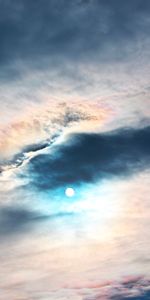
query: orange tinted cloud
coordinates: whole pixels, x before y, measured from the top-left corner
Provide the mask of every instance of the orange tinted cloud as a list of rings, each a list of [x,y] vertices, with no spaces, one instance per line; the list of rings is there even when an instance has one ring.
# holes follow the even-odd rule
[[[91,131],[97,128],[101,128],[105,122],[109,117],[110,111],[107,107],[105,108],[100,106],[96,103],[91,103],[88,101],[83,102],[77,101],[67,104],[63,102],[56,103],[47,101],[48,102],[38,105],[36,105],[30,109],[26,106],[23,112],[11,122],[3,127],[3,129],[1,125],[0,132],[0,157],[5,158],[10,157],[21,150],[25,146],[43,141],[50,139],[53,135],[58,134],[62,132],[73,130],[78,131]]]

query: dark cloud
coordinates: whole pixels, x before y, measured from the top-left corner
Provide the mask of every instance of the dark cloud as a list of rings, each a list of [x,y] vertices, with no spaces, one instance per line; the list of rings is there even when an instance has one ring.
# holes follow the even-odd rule
[[[134,295],[130,296],[119,296],[121,295],[112,297],[111,296],[110,300],[149,300],[150,298],[150,291],[146,291],[148,292],[145,292],[141,294],[139,294],[139,296]],[[94,299],[97,300],[99,299]]]
[[[1,207],[0,212],[0,239],[8,238],[8,236],[11,237],[9,236],[15,237],[23,233],[28,232],[36,226],[40,224],[42,223],[40,222],[47,222],[51,223],[49,230],[53,230],[53,225],[51,222],[55,221],[55,219],[60,218],[69,218],[73,216],[73,213],[69,212],[50,213],[46,215],[21,207],[9,206],[11,207]]]
[[[143,277],[135,278],[137,277],[133,278],[131,276],[131,278],[123,280],[122,282],[118,282],[112,283],[108,285],[103,285],[102,292],[100,286],[99,289],[97,285],[97,287],[98,291],[94,297],[94,295],[89,297],[84,298],[84,300],[98,300],[102,299],[113,300],[140,300],[146,300],[150,299],[150,280]]]
[[[140,129],[129,129],[100,134],[75,134],[70,136],[69,140],[60,145],[55,146],[52,153],[42,154],[35,157],[29,162],[29,175],[32,181],[32,184],[41,189],[48,189],[60,187],[67,184],[79,184],[83,182],[93,182],[98,179],[109,178],[113,176],[125,176],[130,175],[140,170],[149,166],[150,158],[150,127]]]
[[[68,1],[64,0],[39,0],[35,1],[25,0],[0,0],[0,66],[6,66],[16,61],[28,61],[41,66],[39,58],[44,57],[47,65],[47,59],[56,66],[61,64],[62,61],[72,59],[74,60],[90,58],[94,59],[100,54],[104,58],[114,57],[123,59],[128,51],[127,41],[133,42],[135,45],[137,36],[142,34],[149,36],[149,24],[147,21],[150,11],[150,4],[149,0],[128,0],[124,1],[114,0],[95,0],[91,1],[73,0]]]
[[[35,212],[28,210],[24,208],[14,207],[1,207],[0,212],[0,238],[4,238],[10,235],[22,233],[24,231],[28,230],[37,222],[45,220],[47,217],[48,216],[43,216]]]

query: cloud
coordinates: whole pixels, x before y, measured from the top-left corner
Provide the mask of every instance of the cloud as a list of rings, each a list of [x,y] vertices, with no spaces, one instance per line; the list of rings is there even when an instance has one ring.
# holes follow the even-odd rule
[[[47,214],[43,214],[39,211],[31,210],[31,208],[27,208],[22,206],[16,205],[13,202],[12,205],[6,206],[2,206],[1,204],[0,211],[0,240],[3,239],[9,239],[10,237],[11,236],[16,238],[18,236],[20,237],[22,234],[31,232],[35,227],[35,226],[39,228],[40,225],[45,222],[48,222],[49,230],[53,230],[53,222],[55,222],[58,218],[62,220],[65,218],[69,218],[75,215],[73,214],[75,213],[69,211],[63,212],[52,212],[52,211]]]
[[[103,286],[97,284],[97,286],[94,292],[94,288],[93,290],[93,294],[91,291],[91,296],[84,297],[83,299],[86,300],[98,300],[102,299],[113,300],[127,300],[125,299],[132,300],[148,300],[150,296],[150,280],[143,277],[131,277],[128,279],[123,279],[122,281],[114,283],[113,282],[104,284]]]
[[[0,0],[0,81],[1,85],[0,94],[1,117],[0,132],[4,132],[5,137],[9,135],[10,127],[23,120],[26,124],[27,110],[31,112],[32,116],[27,127],[31,126],[30,133],[19,133],[19,136],[30,137],[37,127],[36,109],[35,104],[39,107],[42,102],[46,109],[48,100],[52,108],[53,102],[71,103],[76,100],[80,102],[77,106],[86,101],[103,103],[101,105],[109,105],[114,111],[114,115],[121,116],[118,123],[124,126],[121,122],[126,119],[128,125],[135,118],[148,117],[149,113],[148,107],[149,103],[148,89],[149,85],[149,64],[150,58],[149,19],[150,5],[148,0],[137,0],[121,2],[116,0],[110,1],[98,0],[88,1],[74,0],[76,1],[56,0],[38,0],[34,2],[22,0],[7,1]],[[0,155],[7,153],[4,145]],[[14,141],[17,145],[17,137]],[[12,140],[11,136],[7,139]]]
[[[87,130],[90,126],[90,130],[95,128],[96,126],[101,125],[108,119],[110,113],[108,109],[99,105],[99,111],[97,108],[97,104],[88,103],[79,101],[72,102],[72,103],[52,101],[51,102],[45,101],[44,103],[38,106],[32,107],[31,102],[29,108],[27,103],[21,113],[17,115],[16,120],[11,119],[11,122],[5,126],[0,126],[0,163],[6,159],[11,158],[16,155],[16,159],[20,157],[20,152],[33,151],[40,149],[54,142],[54,140],[60,136],[63,132],[73,128],[79,129],[84,127]],[[14,118],[16,116],[14,112]]]
[[[0,227],[1,253],[0,273],[7,276],[1,276],[0,282],[2,299],[39,298],[57,299],[62,298],[94,300],[102,299],[102,294],[105,289],[108,299],[150,299],[150,282],[143,279],[131,279],[118,283],[117,278],[123,274],[143,272],[149,274],[149,251],[148,246],[149,200],[149,172],[139,173],[150,167],[150,129],[149,125],[150,107],[149,103],[150,37],[149,33],[150,19],[150,0],[144,0],[35,0],[0,0],[0,160],[2,164],[0,178],[1,184]],[[115,208],[118,214],[113,218],[115,229],[108,218],[106,232],[103,226],[103,204],[107,203],[110,219]],[[74,200],[66,199],[64,192],[67,185],[80,185]],[[102,287],[102,277],[106,274],[107,279],[112,276],[115,281]],[[104,179],[109,179],[104,186],[99,183]],[[74,280],[80,283],[81,288],[76,288]],[[67,283],[74,288],[62,288]],[[119,127],[123,129],[114,131],[110,131]],[[97,183],[88,186],[83,183]],[[103,236],[107,242],[103,245]],[[101,283],[96,287],[97,279]],[[68,139],[63,139],[69,133]],[[133,128],[124,128],[129,125]],[[109,239],[112,231],[112,240]]]
[[[93,59],[98,56],[106,60],[114,58],[123,59],[130,54],[131,50],[127,46],[129,41],[132,45],[136,44],[138,35],[144,34],[144,36],[149,36],[149,28],[148,15],[150,11],[150,4],[148,0],[132,1],[128,0],[122,4],[119,0],[107,1],[99,0],[87,1],[82,1],[78,0],[69,2],[64,0],[58,1],[38,0],[35,2],[20,0],[13,1],[13,6],[11,0],[0,0],[0,34],[1,38],[0,63],[1,67],[11,65],[15,62],[29,62],[38,66],[40,63],[40,68],[46,68],[47,60],[55,67],[65,61]],[[40,60],[44,56],[42,66]]]
[[[29,231],[33,226],[35,224],[38,222],[46,220],[47,216],[44,216],[37,213],[24,208],[15,207],[15,205],[11,206],[13,207],[1,207],[0,210],[0,239],[3,238],[8,238],[8,236],[12,235],[21,234],[26,231]]]
[[[126,176],[134,173],[149,166],[150,158],[150,143],[149,139],[150,133],[150,127],[139,129],[124,129],[107,133],[99,134],[74,134],[65,142],[54,147],[51,153],[41,154],[31,159],[28,166],[29,176],[31,176],[31,181],[33,185],[40,189],[53,189],[68,184],[79,184],[83,182],[93,182],[98,179],[109,178],[113,176]]]

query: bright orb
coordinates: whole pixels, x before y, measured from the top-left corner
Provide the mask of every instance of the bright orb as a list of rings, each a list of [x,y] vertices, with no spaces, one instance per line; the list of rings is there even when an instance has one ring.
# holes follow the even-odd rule
[[[73,197],[75,194],[75,192],[73,188],[69,187],[67,189],[66,187],[65,193],[67,197]]]

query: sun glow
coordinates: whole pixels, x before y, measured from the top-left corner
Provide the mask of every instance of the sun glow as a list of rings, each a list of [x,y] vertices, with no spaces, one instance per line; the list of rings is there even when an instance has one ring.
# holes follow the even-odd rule
[[[73,188],[69,187],[67,189],[66,187],[65,194],[67,197],[73,197],[75,194],[75,190]]]

